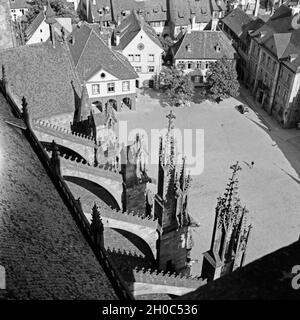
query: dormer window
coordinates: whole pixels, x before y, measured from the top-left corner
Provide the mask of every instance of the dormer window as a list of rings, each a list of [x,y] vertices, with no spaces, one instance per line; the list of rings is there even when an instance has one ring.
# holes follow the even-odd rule
[[[216,52],[218,52],[218,54],[221,50],[220,46],[218,45],[216,45],[215,48]]]
[[[187,52],[191,52],[191,45],[189,44],[187,44],[186,47]]]

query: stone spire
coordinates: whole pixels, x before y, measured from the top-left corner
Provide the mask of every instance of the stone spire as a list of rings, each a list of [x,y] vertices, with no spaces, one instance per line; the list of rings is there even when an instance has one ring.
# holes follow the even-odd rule
[[[103,223],[101,217],[97,204],[95,203],[92,209],[92,214],[91,229],[93,236],[95,244],[101,246],[103,249],[104,245],[104,234],[103,236],[104,228]]]
[[[251,227],[251,225],[247,225],[247,220],[248,210],[242,206],[238,194],[238,180],[237,175],[241,168],[238,162],[236,164],[230,167],[233,171],[228,183],[223,197],[219,197],[217,202],[214,228],[210,250],[204,254],[204,259],[202,271],[202,277],[213,280],[222,276],[243,266],[245,258],[245,253]],[[216,261],[212,264],[210,261]]]
[[[190,177],[186,173],[186,160],[184,157],[181,166],[177,161],[177,157],[175,157],[175,149],[176,144],[174,132],[174,123],[175,115],[171,112],[167,115],[168,123],[168,127],[166,136],[160,138],[159,155],[158,182],[158,189],[154,199],[154,215],[158,220],[158,229],[159,237],[157,245],[157,259],[158,267],[166,271],[189,272],[189,268],[188,264],[190,251],[192,244],[190,229],[190,218],[188,214],[188,194],[190,183]]]
[[[54,171],[57,175],[61,175],[60,166],[59,150],[57,145],[54,140],[53,140],[51,144],[52,155],[51,156],[51,161],[52,167]]]
[[[87,89],[86,85],[86,81],[85,80],[82,86],[81,98],[79,108],[77,115],[77,121],[79,122],[83,120],[86,120],[90,114],[90,103]]]

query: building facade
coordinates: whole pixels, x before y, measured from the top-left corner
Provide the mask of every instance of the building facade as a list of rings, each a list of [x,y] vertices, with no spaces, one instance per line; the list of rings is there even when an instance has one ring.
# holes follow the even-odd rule
[[[231,44],[222,31],[188,31],[171,50],[172,50],[173,62],[174,66],[181,69],[186,73],[190,74],[195,85],[196,86],[204,85],[206,81],[206,76],[209,69],[210,63],[214,62],[223,58],[234,61],[235,63],[235,51]]]
[[[19,18],[21,18],[24,16],[25,16],[29,9],[30,4],[27,3],[26,0],[10,0],[10,9],[12,20],[15,21]]]
[[[131,109],[135,109],[136,93],[136,81],[138,76],[126,58],[120,53],[112,49],[103,41],[99,32],[86,23],[80,23],[73,31],[68,40],[69,48],[77,71],[82,82],[86,82],[87,91],[91,102],[94,106],[93,110],[97,113],[102,112],[105,108],[106,103],[112,103],[115,110],[119,111],[123,106]]]
[[[300,46],[300,30],[293,27],[292,23],[295,13],[300,12],[283,4],[266,23],[255,31],[251,33],[251,38],[249,68],[250,73],[248,81],[253,89],[251,89],[258,103],[270,114],[285,128],[294,127],[300,120],[300,100],[299,96],[300,80],[300,58],[299,54]]]
[[[92,23],[102,21],[107,26],[117,26],[134,10],[142,14],[144,18],[155,31],[157,35],[162,36],[168,35],[176,38],[180,33],[195,25],[198,30],[209,29],[215,30],[217,28],[218,20],[223,17],[227,9],[226,3],[222,0],[168,0],[147,0],[143,1],[133,0],[81,0],[78,9],[80,14],[85,21]]]
[[[140,16],[136,11],[132,11],[130,15],[115,29],[114,36],[114,49],[123,54],[128,60],[139,76],[137,86],[139,87],[148,86],[153,87],[155,77],[160,73],[162,65],[162,55],[164,51],[160,41],[152,27],[144,20],[143,16]]]

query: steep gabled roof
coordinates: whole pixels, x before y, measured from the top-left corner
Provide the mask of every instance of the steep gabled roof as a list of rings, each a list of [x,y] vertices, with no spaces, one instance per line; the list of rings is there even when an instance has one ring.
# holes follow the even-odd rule
[[[185,26],[190,24],[192,15],[195,15],[196,23],[208,23],[212,18],[212,12],[213,8],[211,5],[211,1],[205,0],[169,0],[169,9],[170,19],[172,23],[176,26]],[[219,11],[219,7],[215,6],[215,10]]]
[[[69,42],[68,43],[73,60],[81,80],[90,78],[92,76],[101,69],[103,69],[117,78],[121,80],[130,79],[136,79],[138,76],[130,64],[125,61],[125,57],[121,59],[120,56],[106,45],[97,32],[86,23],[82,23],[81,25],[73,30],[72,36],[75,41],[74,45]]]
[[[237,8],[233,10],[222,19],[222,21],[228,28],[234,32],[236,36],[240,37],[242,33],[245,26],[247,26],[252,20],[253,22],[253,18],[251,17],[238,7]]]
[[[116,50],[122,50],[127,47],[129,43],[133,40],[140,31],[143,30],[153,42],[161,48],[162,48],[162,45],[159,39],[156,34],[155,30],[142,18],[133,10],[130,15],[128,15],[116,29],[117,30],[115,31],[120,33],[120,43],[116,48]]]
[[[35,44],[22,46],[6,50],[0,51],[0,66],[4,65],[6,71],[8,82],[14,94],[21,99],[24,96],[26,96],[29,110],[33,118],[45,118],[66,113],[74,113],[75,107],[76,95],[80,97],[80,90],[79,81],[66,44],[57,39],[55,49],[50,42],[46,42]],[[74,86],[71,85],[72,80]]]
[[[296,30],[291,27],[291,22],[294,16],[291,8],[287,7],[286,5],[282,5],[277,9],[273,15],[268,21],[255,31],[251,33],[251,37],[255,37],[256,41],[267,48],[277,57],[281,59],[287,58],[290,55],[294,55],[295,59],[293,61],[289,61],[286,59],[283,63],[293,70],[296,71],[300,64],[300,29],[296,29]]]
[[[179,42],[178,46],[175,46],[174,53],[174,59],[220,59],[223,57],[230,59],[234,58],[235,51],[232,46],[230,42],[227,38],[222,31],[191,31],[190,33],[186,33]],[[216,46],[218,46],[220,50],[216,50]]]

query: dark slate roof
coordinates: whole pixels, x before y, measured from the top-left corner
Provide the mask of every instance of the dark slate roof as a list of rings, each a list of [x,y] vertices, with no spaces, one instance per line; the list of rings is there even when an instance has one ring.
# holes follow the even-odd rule
[[[79,81],[69,53],[67,45],[57,40],[54,49],[51,42],[47,42],[30,45],[22,46],[16,48],[0,51],[0,64],[5,66],[8,82],[11,87],[14,94],[21,99],[24,95],[28,102],[29,111],[33,118],[43,118],[66,113],[73,113],[75,109],[75,98],[74,91],[80,97],[80,90]],[[74,83],[74,90],[71,84],[71,80]]]
[[[107,46],[96,31],[86,23],[83,23],[73,29],[72,36],[75,40],[75,43],[68,42],[71,54],[77,71],[81,79],[88,79],[101,69],[103,69],[117,78],[122,80],[129,79],[136,79],[138,76],[130,64],[126,60],[123,56],[122,60],[120,56]]]
[[[285,5],[281,5],[275,12],[268,21],[250,35],[255,38],[255,40],[274,54],[276,57],[281,59],[288,58],[289,55],[294,55],[297,57],[292,61],[283,61],[283,63],[293,70],[296,71],[300,64],[300,29],[295,30],[291,28],[291,22],[293,18],[292,9]],[[262,37],[259,35],[263,35]]]
[[[162,21],[166,21],[168,20],[167,11],[167,0],[149,0],[145,2],[144,12],[145,20],[149,22]]]
[[[36,154],[27,140],[16,128],[9,125],[6,121],[16,119],[12,114],[2,94],[0,94],[0,215],[0,264],[6,268],[6,291],[0,290],[0,298],[13,299],[118,299],[111,283],[77,225]]]
[[[186,33],[185,36],[180,39],[178,43],[174,48],[174,59],[220,59],[223,57],[230,59],[234,58],[235,51],[227,37],[226,37],[222,31],[191,31],[190,33]],[[220,48],[220,52],[216,52],[216,48],[217,44]],[[190,45],[190,52],[186,49]]]
[[[170,19],[173,24],[177,26],[185,26],[191,24],[191,15],[194,14],[196,15],[196,23],[204,22],[202,23],[209,22],[212,18],[212,11],[213,7],[211,5],[211,1],[205,0],[170,0],[169,3]],[[219,11],[219,7],[215,6],[215,10]]]
[[[291,272],[294,265],[298,265],[300,260],[300,243],[299,241],[280,249],[259,259],[232,273],[201,287],[195,291],[182,296],[177,299],[192,300],[214,300],[219,299],[232,300],[255,299],[261,300],[270,299],[274,300],[281,299],[299,299],[299,290],[292,289],[291,281],[294,276]]]
[[[10,2],[10,8],[13,9],[20,9],[29,8],[30,6],[31,5],[27,3],[27,0],[17,0],[11,1],[12,0],[8,1]]]
[[[116,23],[119,17],[123,18],[122,11],[143,10],[145,14],[145,18],[147,22],[162,21],[167,21],[167,0],[147,0],[143,1],[129,0],[96,0],[94,5],[92,0],[89,0],[91,11],[95,21],[99,21],[99,15],[98,10],[104,7],[109,7],[109,12],[102,17],[102,21],[113,21]]]
[[[154,29],[138,15],[136,11],[133,10],[122,22],[116,29],[116,32],[120,32],[120,43],[116,48],[116,50],[122,50],[128,46],[128,45],[136,36],[141,30],[144,30],[145,32],[152,41],[160,47],[162,48],[162,45]]]
[[[222,19],[222,21],[228,28],[233,31],[237,37],[241,36],[245,26],[247,26],[252,20],[253,22],[253,18],[251,17],[238,7],[237,8],[233,10]]]

